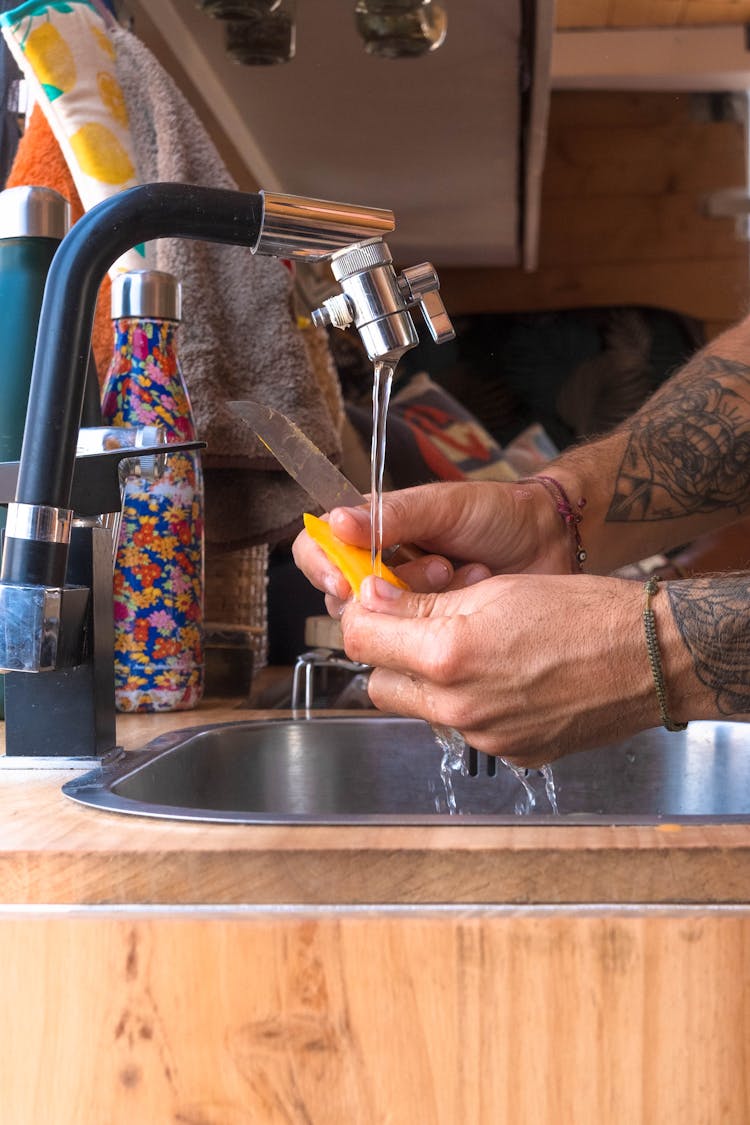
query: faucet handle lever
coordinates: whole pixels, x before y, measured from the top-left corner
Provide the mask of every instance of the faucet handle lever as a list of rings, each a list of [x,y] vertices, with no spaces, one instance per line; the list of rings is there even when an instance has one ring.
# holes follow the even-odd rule
[[[432,292],[424,295],[420,301],[420,308],[432,338],[439,345],[455,338],[456,333],[442,300],[437,292]]]
[[[455,339],[455,332],[442,300],[438,293],[439,283],[437,272],[431,263],[426,262],[415,266],[405,268],[400,275],[398,281],[401,291],[410,306],[418,303],[433,340],[439,344]]]

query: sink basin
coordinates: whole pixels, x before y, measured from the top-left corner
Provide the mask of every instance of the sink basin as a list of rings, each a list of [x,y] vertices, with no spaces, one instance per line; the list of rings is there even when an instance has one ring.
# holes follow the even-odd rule
[[[536,799],[532,811],[523,811],[524,788],[518,778],[497,760],[471,751],[469,777],[452,774],[459,813],[449,815],[440,770],[441,755],[429,726],[423,721],[358,714],[354,717],[280,718],[197,727],[164,735],[139,751],[125,753],[64,785],[63,792],[74,800],[99,809],[156,817],[255,824],[435,824],[468,825],[519,823],[589,824],[652,823],[663,821],[750,821],[750,724],[695,722],[684,732],[671,734],[659,727],[620,744],[568,756],[552,766],[560,815],[554,815],[539,771],[529,771],[527,779]]]

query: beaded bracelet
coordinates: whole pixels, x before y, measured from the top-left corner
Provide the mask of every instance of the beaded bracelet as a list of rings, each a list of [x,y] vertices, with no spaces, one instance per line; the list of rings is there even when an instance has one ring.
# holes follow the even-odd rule
[[[667,707],[666,690],[653,610],[651,606],[651,598],[658,592],[660,579],[655,576],[651,576],[644,585],[644,595],[643,618],[649,663],[651,668],[662,724],[669,732],[677,732],[685,730],[688,724],[675,722],[670,718]]]
[[[553,477],[545,475],[538,475],[530,478],[524,478],[516,483],[540,483],[550,495],[555,503],[555,507],[572,536],[572,557],[575,570],[582,572],[587,553],[583,546],[580,534],[579,527],[583,517],[582,513],[586,503],[585,498],[580,498],[577,502],[574,509],[563,486]]]

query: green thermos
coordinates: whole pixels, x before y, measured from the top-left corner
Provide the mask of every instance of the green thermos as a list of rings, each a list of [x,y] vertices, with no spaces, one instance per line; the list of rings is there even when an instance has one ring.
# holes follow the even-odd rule
[[[20,457],[40,311],[47,273],[53,257],[70,224],[69,202],[55,190],[37,186],[20,186],[0,191],[0,339],[3,345],[0,360],[0,461],[16,461]],[[0,529],[5,529],[6,509],[0,506]],[[0,717],[4,713],[3,694],[0,689]]]

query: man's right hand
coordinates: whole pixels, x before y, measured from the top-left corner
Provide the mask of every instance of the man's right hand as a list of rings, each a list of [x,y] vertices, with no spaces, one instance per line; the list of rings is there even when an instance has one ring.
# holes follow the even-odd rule
[[[414,543],[426,553],[424,557],[397,567],[397,573],[414,591],[427,592],[459,588],[494,574],[516,573],[570,573],[570,543],[566,528],[542,485],[523,483],[476,482],[452,483],[432,484],[383,494],[383,548],[402,543]],[[329,612],[340,613],[340,604],[352,594],[346,581],[317,544],[303,530],[293,545],[294,561],[316,587],[327,594]],[[336,509],[328,515],[332,530],[342,541],[366,548],[370,546],[370,518],[369,507]]]

